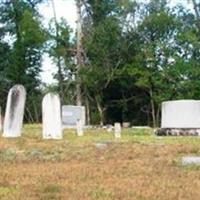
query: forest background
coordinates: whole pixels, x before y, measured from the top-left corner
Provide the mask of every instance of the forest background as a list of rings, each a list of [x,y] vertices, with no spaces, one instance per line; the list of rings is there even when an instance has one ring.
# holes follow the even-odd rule
[[[41,102],[44,94],[48,92],[59,92],[62,104],[68,104],[85,105],[88,124],[104,124],[116,122],[130,122],[134,125],[142,125],[159,126],[162,101],[176,99],[200,99],[200,0],[185,0],[185,4],[173,6],[166,0],[152,0],[145,2],[130,0],[76,0],[77,14],[77,28],[74,34],[66,19],[58,20],[53,0],[0,0],[0,103],[3,112],[5,110],[6,100],[9,89],[15,84],[23,84],[27,91],[27,98],[25,114],[25,121],[31,123],[41,122]],[[56,65],[57,71],[54,75],[56,83],[49,85],[43,84],[41,77],[43,54],[47,54]],[[44,20],[38,9],[43,3],[51,3],[53,18],[48,22],[48,27],[44,26]],[[192,6],[192,9],[188,9],[188,5]]]

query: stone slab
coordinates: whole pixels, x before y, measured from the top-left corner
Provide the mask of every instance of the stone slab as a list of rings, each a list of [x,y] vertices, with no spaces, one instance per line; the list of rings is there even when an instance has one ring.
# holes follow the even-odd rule
[[[161,128],[200,128],[200,101],[198,100],[177,100],[173,101],[167,101],[162,103],[162,113]]]
[[[182,165],[200,165],[200,156],[186,156],[188,157],[183,157],[182,160]]]
[[[62,108],[62,125],[67,128],[76,128],[77,124],[77,121],[80,120],[81,120],[83,125],[84,127],[86,123],[86,119],[85,115],[86,115],[85,111],[85,107],[83,106],[66,105],[63,105]]]

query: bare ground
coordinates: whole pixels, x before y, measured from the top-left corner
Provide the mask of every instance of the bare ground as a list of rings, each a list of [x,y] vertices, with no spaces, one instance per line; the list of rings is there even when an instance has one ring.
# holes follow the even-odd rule
[[[181,157],[187,155],[200,155],[200,138],[196,137],[157,137],[152,135],[152,130],[124,130],[122,140],[114,140],[113,135],[102,130],[88,130],[83,138],[78,138],[73,130],[66,130],[64,139],[60,141],[45,141],[41,139],[41,127],[38,125],[27,125],[24,130],[23,137],[16,139],[10,139],[0,138],[0,200],[7,200],[83,200],[143,200],[200,200],[200,166],[194,166],[185,167],[181,166]],[[95,143],[101,143],[106,144],[102,147],[97,147]]]

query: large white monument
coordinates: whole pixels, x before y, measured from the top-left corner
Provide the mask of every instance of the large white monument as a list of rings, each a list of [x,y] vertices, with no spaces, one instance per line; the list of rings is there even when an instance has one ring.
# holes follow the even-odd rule
[[[85,114],[86,116],[85,107],[83,106],[65,105],[63,105],[62,108],[62,123],[64,127],[69,128],[76,128],[78,120],[79,122],[80,120],[82,124],[84,127],[86,123],[86,119]]]
[[[162,117],[161,128],[200,128],[200,101],[196,100],[177,100],[175,101],[171,101],[163,102],[162,105]]]
[[[45,95],[42,102],[42,112],[43,130],[43,138],[46,139],[62,139],[62,134],[61,115],[61,108],[60,99],[58,95],[57,94],[49,93]]]
[[[3,137],[17,137],[21,136],[21,131],[23,123],[24,111],[26,97],[26,93],[25,88],[21,85],[15,85],[10,89],[7,100],[6,110],[4,122],[3,133]]]
[[[198,100],[176,100],[174,101],[167,101],[162,103],[162,111],[161,124],[161,128],[156,130],[155,133],[158,135],[199,135],[200,133],[200,101]]]

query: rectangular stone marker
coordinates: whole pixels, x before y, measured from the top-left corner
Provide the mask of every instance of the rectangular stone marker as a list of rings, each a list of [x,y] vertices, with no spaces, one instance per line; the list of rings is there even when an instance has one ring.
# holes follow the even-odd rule
[[[24,112],[25,103],[26,97],[26,93],[25,88],[21,85],[15,85],[10,89],[7,100],[6,110],[4,123],[3,132],[3,137],[17,137],[21,136],[21,131],[23,122]]]
[[[107,125],[106,128],[107,132],[112,132],[114,127],[111,125]]]
[[[177,100],[173,101],[167,101],[162,103],[162,111],[161,128],[168,128],[175,129],[179,128],[194,129],[200,129],[200,101],[198,100]]]
[[[81,120],[77,120],[77,135],[79,136],[83,136],[84,134],[82,121]]]
[[[71,127],[76,128],[77,124],[77,121],[80,120],[82,121],[82,125],[85,126],[86,122],[85,117],[86,113],[85,112],[85,107],[83,106],[66,105],[65,105],[63,106],[62,107],[62,123],[64,127],[69,127],[69,128]]]
[[[62,139],[63,136],[62,135],[61,116],[61,108],[60,99],[58,95],[51,93],[49,93],[44,96],[42,104],[42,112],[43,130],[43,138],[46,139]]]
[[[186,157],[183,157],[182,160],[182,165],[193,165],[191,164],[195,165],[193,164],[197,165],[200,165],[200,157],[196,156],[190,156]]]
[[[119,123],[115,123],[114,126],[114,132],[115,138],[121,138],[121,124]]]
[[[123,128],[129,128],[130,126],[130,122],[123,122],[122,125]]]

